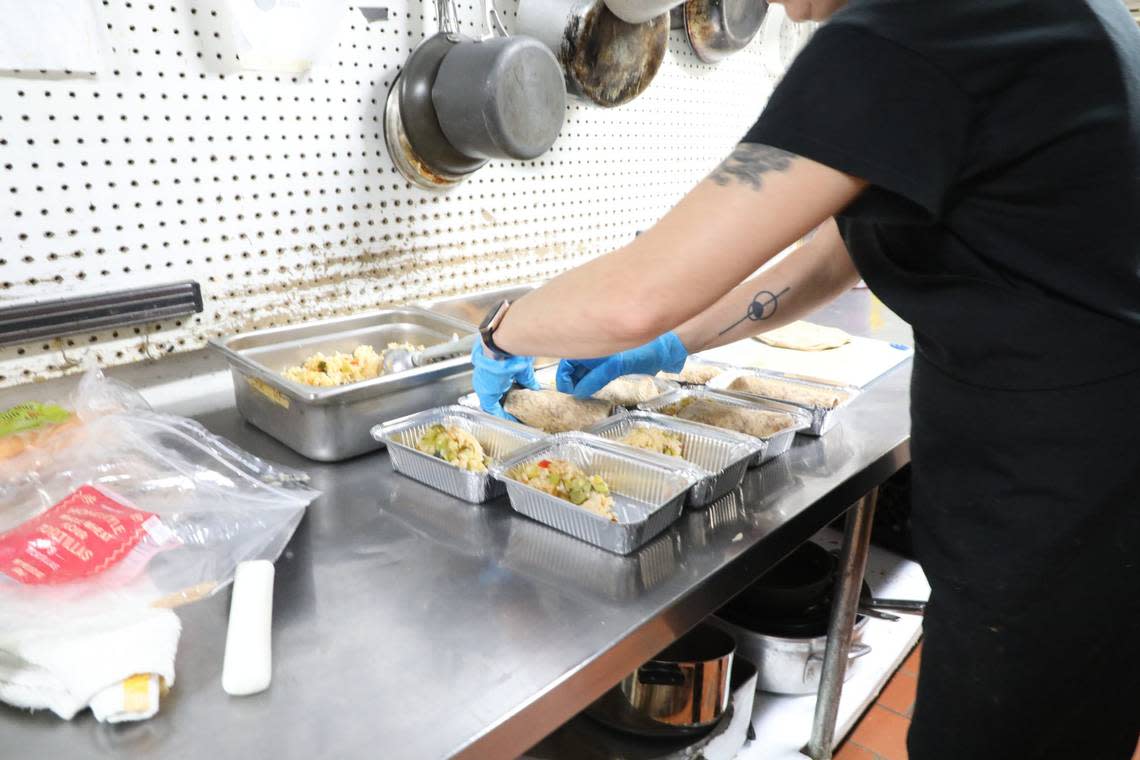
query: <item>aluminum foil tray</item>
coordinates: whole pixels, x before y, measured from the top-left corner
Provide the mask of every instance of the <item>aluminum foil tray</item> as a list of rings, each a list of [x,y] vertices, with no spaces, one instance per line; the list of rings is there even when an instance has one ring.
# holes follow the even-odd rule
[[[506,488],[488,472],[478,473],[467,471],[418,450],[415,443],[432,424],[454,425],[471,433],[482,445],[486,454],[496,461],[508,456],[518,449],[544,437],[539,431],[468,408],[454,405],[427,410],[372,427],[371,434],[375,439],[387,445],[393,468],[404,475],[460,499],[473,503],[482,503],[503,495]]]
[[[845,411],[860,393],[859,389],[849,386],[834,386],[807,381],[772,371],[749,368],[733,367],[710,381],[708,388],[750,398],[762,398],[794,405],[808,411],[812,417],[810,426],[800,432],[805,435],[822,436],[839,424],[845,415]],[[728,386],[736,379],[746,375],[750,375],[778,380],[791,384],[813,389],[840,391],[848,394],[848,398],[836,406],[827,408],[785,399],[778,399],[737,390],[728,390]]]
[[[662,429],[678,434],[682,442],[682,459],[700,468],[705,475],[689,492],[688,505],[694,507],[707,506],[739,486],[749,465],[765,449],[765,442],[756,437],[652,412],[632,411],[611,417],[597,424],[588,431],[603,438],[618,441],[636,427]]]
[[[590,434],[573,432],[555,435],[516,451],[509,457],[490,466],[494,476],[505,483],[512,506],[516,511],[549,526],[606,550],[619,554],[629,554],[669,527],[681,515],[688,492],[705,474],[688,463],[677,463],[674,459],[643,452]],[[542,459],[559,459],[569,461],[591,475],[599,475],[607,481],[614,499],[617,523],[510,478],[507,474],[514,467]]]
[[[767,438],[759,438],[766,444],[750,463],[750,466],[756,466],[786,453],[790,448],[796,433],[808,428],[811,423],[811,415],[805,410],[797,406],[755,397],[710,390],[702,387],[685,387],[664,395],[652,401],[640,404],[638,409],[665,414],[663,410],[680,403],[687,398],[703,399],[729,405],[734,405],[756,410],[782,412],[791,416],[796,421],[793,425]]]

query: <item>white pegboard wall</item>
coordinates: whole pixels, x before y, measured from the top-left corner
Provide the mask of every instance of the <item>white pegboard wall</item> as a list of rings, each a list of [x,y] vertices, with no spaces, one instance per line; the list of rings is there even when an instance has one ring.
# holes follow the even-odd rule
[[[403,61],[422,38],[422,8],[418,0],[392,4],[389,20],[368,24],[354,8],[346,14],[336,45],[305,75],[242,72],[235,55],[226,0],[104,0],[95,4],[110,45],[97,76],[0,71],[0,302],[10,303],[187,279],[200,281],[207,302],[204,313],[188,319],[0,349],[0,387],[67,372],[92,350],[103,364],[116,364],[199,347],[211,336],[550,276],[620,245],[658,218],[727,153],[759,113],[772,87],[756,42],[715,67],[697,62],[681,32],[672,32],[666,61],[648,91],[628,105],[609,110],[571,99],[563,132],[550,152],[534,162],[493,162],[461,186],[441,194],[415,189],[397,174],[384,148],[383,100]],[[459,5],[465,32],[476,34],[477,5]],[[512,30],[517,1],[501,0],[497,7]]]

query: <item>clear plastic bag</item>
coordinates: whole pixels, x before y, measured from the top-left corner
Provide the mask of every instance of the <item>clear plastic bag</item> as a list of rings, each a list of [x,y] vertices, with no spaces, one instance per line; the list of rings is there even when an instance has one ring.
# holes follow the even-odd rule
[[[214,435],[192,420],[154,412],[135,391],[92,370],[82,378],[71,403],[27,405],[6,417],[0,413],[0,441],[8,438],[9,446],[0,449],[0,611],[0,631],[29,605],[41,615],[47,605],[65,605],[77,610],[106,612],[123,605],[175,606],[210,594],[230,582],[238,562],[253,559],[277,559],[316,492],[306,487],[305,473],[267,463]],[[29,428],[28,415],[41,417],[42,425]],[[3,434],[2,420],[17,423]],[[59,410],[70,406],[70,415],[61,420]]]

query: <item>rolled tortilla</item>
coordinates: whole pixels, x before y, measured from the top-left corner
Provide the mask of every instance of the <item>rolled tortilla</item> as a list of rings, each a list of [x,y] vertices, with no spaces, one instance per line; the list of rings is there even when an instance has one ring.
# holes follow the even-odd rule
[[[804,351],[821,351],[840,347],[850,342],[852,336],[840,329],[802,321],[797,321],[756,336],[757,340],[774,347]]]
[[[676,417],[711,425],[766,439],[794,425],[796,420],[790,415],[779,412],[751,409],[699,399],[678,409]]]
[[[680,373],[658,373],[658,377],[664,379],[691,385],[705,385],[713,379],[723,373],[724,369],[711,365],[694,362],[687,362]]]
[[[630,375],[615,379],[595,394],[594,398],[610,401],[616,404],[624,406],[633,406],[653,399],[661,395],[661,391],[652,377],[645,375]]]
[[[729,384],[727,389],[774,399],[812,406],[823,409],[833,409],[850,398],[850,394],[840,389],[820,388],[773,378],[750,375],[741,375]]]
[[[580,399],[554,390],[538,390],[514,389],[507,393],[503,401],[503,408],[524,424],[552,434],[562,432],[582,430],[595,424],[610,415],[614,406],[613,402],[597,399]]]

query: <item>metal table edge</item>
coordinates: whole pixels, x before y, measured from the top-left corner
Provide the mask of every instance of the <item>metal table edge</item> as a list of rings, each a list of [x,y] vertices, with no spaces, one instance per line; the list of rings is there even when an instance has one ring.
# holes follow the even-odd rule
[[[727,564],[676,599],[656,617],[630,630],[613,646],[598,653],[561,677],[528,702],[520,706],[450,753],[449,757],[459,760],[517,757],[540,741],[615,685],[624,676],[688,631],[746,587],[748,583],[832,521],[847,512],[868,492],[880,485],[910,462],[910,437],[908,433],[868,466],[837,484],[824,496],[763,540],[758,540]],[[747,574],[736,572],[746,566]]]

